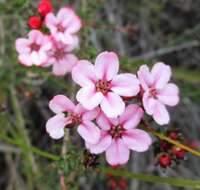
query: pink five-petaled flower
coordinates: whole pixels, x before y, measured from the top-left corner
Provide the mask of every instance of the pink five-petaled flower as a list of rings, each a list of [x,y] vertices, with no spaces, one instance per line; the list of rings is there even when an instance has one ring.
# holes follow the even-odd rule
[[[65,7],[66,8],[61,8],[56,16],[52,13],[48,13],[45,18],[45,22],[46,26],[50,29],[51,33],[51,34],[57,41],[61,41],[64,43],[69,44],[73,44],[74,42],[74,35],[80,30],[81,26],[81,21],[80,19],[71,8]]]
[[[105,151],[106,153],[106,158],[107,162],[111,165],[120,165],[124,164],[128,161],[130,152],[129,148],[130,149],[139,152],[143,152],[147,150],[151,144],[152,141],[150,136],[145,131],[135,128],[140,122],[144,112],[139,106],[134,104],[130,104],[130,105],[126,107],[125,112],[118,118],[111,119],[106,117],[103,113],[98,116],[96,121],[101,129],[101,136],[99,142],[96,144],[91,144],[86,142],[86,146],[90,151],[91,153],[95,154],[99,154]]]
[[[165,106],[166,105],[170,106],[174,106],[178,104],[179,100],[179,91],[178,87],[174,84],[172,83],[168,83],[170,79],[171,75],[171,67],[161,62],[159,62],[155,64],[150,72],[148,67],[145,65],[141,66],[138,72],[138,77],[140,81],[141,85],[142,88],[144,92],[143,95],[142,100],[144,108],[147,114],[152,115],[154,119],[157,123],[161,125],[168,124],[170,119],[169,114]]]
[[[51,48],[51,43],[48,37],[42,34],[40,31],[36,30],[31,30],[28,35],[28,39],[26,38],[18,38],[16,41],[16,49],[19,54],[18,58],[21,64],[22,64],[29,67],[33,65],[40,66],[41,66],[47,62],[48,58],[47,53]]]
[[[96,57],[95,66],[88,61],[84,60],[78,61],[77,65],[73,68],[72,73],[72,77],[75,82],[79,84],[82,88],[78,91],[77,95],[77,99],[85,108],[89,110],[93,109],[99,105],[104,113],[111,118],[116,117],[120,115],[124,112],[125,108],[125,104],[120,96],[130,97],[136,95],[139,91],[139,82],[135,75],[127,73],[123,74],[117,74],[119,69],[119,61],[117,55],[113,52],[103,52]]]
[[[78,38],[76,37],[75,36],[77,43],[71,44],[70,45],[62,43],[61,41],[57,41],[52,37],[50,37],[50,38],[52,42],[52,47],[50,51],[49,49],[48,56],[49,58],[47,63],[43,66],[46,67],[52,65],[53,71],[52,71],[55,76],[62,76],[69,72],[71,72],[73,67],[75,66],[78,60],[76,56],[75,55],[70,53],[73,49],[77,47],[78,43]]]
[[[49,106],[50,108],[56,115],[48,120],[46,124],[46,130],[53,139],[59,139],[63,137],[64,135],[64,130],[65,126],[70,125],[77,125],[78,127],[77,131],[83,139],[87,142],[91,143],[95,143],[99,140],[100,136],[100,129],[91,121],[95,119],[99,112],[99,110],[97,109],[89,111],[84,109],[80,104],[74,105],[74,103],[64,95],[57,95],[50,101]],[[67,117],[64,113],[68,113]]]

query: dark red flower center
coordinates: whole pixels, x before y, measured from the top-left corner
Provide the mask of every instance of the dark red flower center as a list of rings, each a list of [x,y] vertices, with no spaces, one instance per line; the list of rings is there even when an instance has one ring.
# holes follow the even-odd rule
[[[101,93],[105,94],[110,91],[111,86],[111,82],[110,81],[100,80],[96,83],[96,91],[99,92],[103,92]]]
[[[69,116],[71,118],[72,124],[76,125],[80,124],[82,120],[81,116],[73,113],[70,113]]]
[[[67,53],[63,50],[65,49],[58,49],[55,51],[54,52],[53,56],[58,60],[60,60],[64,58],[66,54]]]
[[[109,129],[109,134],[113,137],[111,138],[117,139],[118,138],[122,138],[123,134],[125,130],[121,125],[116,125],[118,126],[112,126],[110,130]]]
[[[60,24],[58,24],[57,27],[57,31],[60,32],[64,33],[65,32],[65,28]]]
[[[39,50],[41,46],[40,45],[36,43],[32,43],[30,46],[31,51],[39,51]]]
[[[151,97],[156,98],[157,96],[157,90],[155,88],[151,88],[150,91],[150,93]]]

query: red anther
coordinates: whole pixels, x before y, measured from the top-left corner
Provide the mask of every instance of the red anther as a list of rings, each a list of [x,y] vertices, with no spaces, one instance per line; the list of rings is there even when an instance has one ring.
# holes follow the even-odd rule
[[[38,11],[44,18],[48,13],[52,12],[53,8],[50,0],[42,0],[38,6]]]
[[[38,16],[31,16],[29,19],[28,24],[31,30],[32,29],[40,29],[42,25],[42,21],[40,17]]]
[[[161,167],[165,168],[171,165],[171,157],[167,154],[162,154],[159,158],[159,163]]]

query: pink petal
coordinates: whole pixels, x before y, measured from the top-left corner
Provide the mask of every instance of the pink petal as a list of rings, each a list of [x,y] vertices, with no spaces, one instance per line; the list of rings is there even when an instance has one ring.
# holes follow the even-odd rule
[[[52,100],[51,100],[49,104],[49,108],[55,113],[59,113],[67,111],[69,112],[73,112],[75,108],[75,105],[74,104],[70,99],[63,95],[58,95],[54,96]]]
[[[45,23],[48,28],[52,28],[51,27],[56,25],[57,23],[56,18],[53,13],[48,13],[45,18]]]
[[[82,87],[90,85],[95,85],[93,84],[97,82],[97,78],[96,78],[94,69],[94,65],[92,65],[89,61],[85,60],[80,60],[82,61],[78,61],[76,66],[73,68],[72,73],[72,77],[74,81]]]
[[[46,124],[46,130],[53,139],[59,139],[63,137],[64,135],[64,127],[68,124],[72,122],[67,118],[66,119],[64,114],[58,114],[48,120]]]
[[[31,30],[28,34],[28,36],[31,42],[35,42],[39,44],[40,44],[40,43],[42,40],[44,36],[39,30]]]
[[[88,86],[90,87],[85,87],[80,89],[77,94],[76,96],[77,100],[77,101],[81,103],[85,109],[91,110],[95,108],[102,102],[103,98],[103,94],[100,92],[96,92],[96,90],[94,86]]]
[[[65,21],[65,20],[69,21],[72,17],[74,13],[73,12],[70,8],[66,7],[62,8],[61,8],[58,13],[57,16],[58,21],[61,22]]]
[[[29,39],[22,38],[18,38],[15,43],[16,49],[18,53],[22,53],[25,54],[30,52],[29,43],[31,43],[27,40]]]
[[[160,62],[156,63],[153,67],[151,72],[152,74],[152,76],[154,80],[154,84],[156,88],[156,89],[160,89],[165,88],[163,87],[167,84],[170,79],[171,75],[171,69],[169,65],[165,65],[164,63]]]
[[[157,96],[160,101],[164,104],[168,105],[169,106],[174,106],[178,104],[179,100],[179,91],[178,87],[175,84],[169,83],[163,88],[165,89],[160,90]]]
[[[82,118],[84,120],[92,120],[96,119],[100,111],[100,109],[98,108],[96,108],[90,111],[85,111],[87,112],[83,113]]]
[[[140,90],[139,84],[139,80],[137,79],[135,75],[127,73],[123,74],[120,74],[115,76],[112,81],[111,83],[112,87],[111,90],[115,92],[117,94],[121,96],[130,97],[130,96],[134,96],[138,94]]]
[[[42,65],[43,64],[47,61],[47,57],[44,53],[40,53],[35,51],[33,51],[30,56],[30,58],[33,64],[37,65],[38,66]]]
[[[95,154],[99,154],[103,152],[111,145],[112,141],[112,140],[111,136],[106,133],[107,132],[101,131],[101,133],[100,140],[95,144],[91,144],[87,143],[87,145],[86,145],[88,149],[89,149],[91,153]]]
[[[143,89],[146,90],[152,85],[153,81],[153,79],[150,72],[148,67],[146,66],[148,65],[142,65],[139,69],[139,71],[137,72],[140,83]]]
[[[72,54],[67,54],[64,59],[61,60],[56,62],[56,63],[53,64],[53,74],[56,76],[62,76],[66,74],[67,72],[71,72],[73,67],[76,65],[78,59]]]
[[[125,108],[125,104],[120,96],[114,93],[110,92],[108,92],[106,96],[104,96],[103,100],[100,105],[102,110],[106,115],[107,117],[114,118],[120,115],[124,112]]]
[[[154,120],[159,124],[161,125],[168,124],[170,119],[169,116],[169,114],[166,108],[161,102],[157,101],[156,104],[155,109],[153,115]]]
[[[78,47],[79,43],[79,38],[77,36],[73,35],[72,37],[73,39],[73,43],[68,44],[65,49],[65,51],[70,52],[76,48]]]
[[[112,124],[108,118],[107,118],[103,112],[99,114],[96,120],[97,123],[100,128],[104,130],[109,130],[110,129]]]
[[[89,121],[84,121],[83,123],[79,125],[77,130],[80,135],[85,141],[89,143],[94,144],[98,142],[100,138],[100,129],[93,123]]]
[[[128,162],[130,152],[126,145],[124,143],[121,139],[116,139],[118,140],[113,140],[111,145],[106,151],[106,159],[109,164],[114,166],[116,165],[120,165],[124,164]]]
[[[31,63],[30,55],[28,54],[20,54],[18,57],[19,60],[21,64],[28,67],[32,66],[32,61]]]
[[[148,150],[148,149],[152,142],[151,137],[150,138],[149,134],[142,130],[138,129],[130,129],[128,130],[124,133],[124,134],[122,138],[124,143],[128,148],[138,152],[143,152],[147,150]]]
[[[144,110],[143,112],[142,108],[135,104],[131,104],[127,106],[124,113],[120,116],[120,124],[126,129],[135,128],[140,122],[144,114]]]
[[[157,100],[150,95],[148,91],[146,91],[143,95],[143,100],[142,98],[144,108],[147,113],[147,114],[152,115],[154,111]]]
[[[65,13],[66,11],[66,15],[63,15],[64,19],[63,21],[63,25],[67,27],[66,29],[68,33],[73,34],[71,33],[75,33],[79,31],[82,25],[81,23],[81,19],[77,16],[73,10],[69,8],[64,8],[66,9]]]
[[[118,73],[119,67],[119,63],[118,56],[113,52],[109,52],[105,51],[105,52],[100,53],[97,57],[95,61],[95,72],[98,79],[105,80],[109,81],[113,79],[114,76]]]

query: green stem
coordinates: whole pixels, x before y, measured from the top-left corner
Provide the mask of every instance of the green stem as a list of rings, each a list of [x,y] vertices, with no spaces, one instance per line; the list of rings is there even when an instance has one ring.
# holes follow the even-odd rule
[[[187,187],[191,188],[200,189],[200,181],[196,180],[180,179],[165,177],[165,178],[157,176],[142,174],[138,174],[122,170],[102,167],[100,167],[100,172],[105,173],[110,173],[115,176],[122,176],[127,178],[140,180],[142,181],[155,183],[166,184],[175,186],[180,187]],[[35,147],[29,147],[24,144],[20,143],[13,139],[2,134],[0,134],[0,139],[5,141],[8,143],[15,145],[19,147],[24,151],[27,152],[31,152],[43,157],[53,160],[53,161],[57,161],[61,159],[61,157],[39,149]]]
[[[60,160],[60,157],[56,155],[50,153],[39,149],[35,147],[30,147],[25,144],[22,144],[22,143],[15,140],[5,135],[1,134],[0,135],[0,139],[3,140],[8,143],[11,144],[15,145],[19,147],[25,152],[30,153],[30,152],[34,153],[38,155],[46,158],[49,159],[56,161]]]
[[[115,176],[119,176],[120,177],[122,176],[127,178],[141,180],[147,182],[155,183],[166,184],[179,187],[185,187],[197,189],[200,189],[200,181],[198,180],[179,179],[175,178],[167,177],[162,177],[150,175],[142,174],[138,174],[122,170],[109,168],[103,167],[102,168],[101,166],[100,171],[106,174],[109,173]]]
[[[143,129],[149,132],[160,139],[163,140],[167,141],[167,142],[176,146],[186,151],[191,153],[192,154],[197,156],[200,157],[200,152],[191,148],[190,147],[183,144],[178,141],[176,141],[156,131],[152,128],[151,128],[147,122],[143,120],[142,123],[144,126],[144,128]]]

